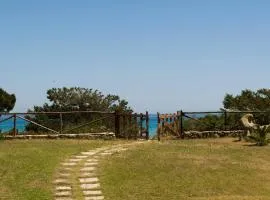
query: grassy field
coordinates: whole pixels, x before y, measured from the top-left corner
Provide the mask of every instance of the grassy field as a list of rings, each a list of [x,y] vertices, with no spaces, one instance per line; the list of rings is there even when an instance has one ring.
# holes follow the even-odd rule
[[[235,142],[229,137],[224,139],[195,140],[175,141],[169,141],[160,143],[154,142],[149,142],[124,153],[114,155],[112,158],[103,160],[99,171],[101,178],[101,183],[106,199],[115,200],[168,200],[166,199],[175,200],[185,199],[204,200],[243,200],[270,199],[270,147],[257,147],[248,145],[245,143]]]
[[[72,155],[87,150],[105,145],[119,142],[113,141],[98,141],[80,140],[20,140],[6,141],[0,140],[0,199],[17,200],[22,200],[26,199],[30,200],[48,200],[53,199],[53,187],[52,183],[55,171],[60,162]]]
[[[208,200],[243,200],[270,199],[270,146],[262,147],[249,146],[245,143],[235,142],[230,138],[222,139],[194,140],[155,142],[147,142],[134,146],[130,150],[116,154],[110,157],[106,157],[101,161],[99,170],[100,180],[105,198],[109,200],[133,200],[142,199],[149,200],[153,199],[162,200],[172,199],[177,200],[181,199]],[[0,199],[22,200],[26,199],[36,200],[34,199],[45,200],[53,199],[53,179],[60,162],[72,155],[87,150],[101,146],[122,143],[124,141],[99,141],[77,140],[18,140],[16,141],[0,141]]]

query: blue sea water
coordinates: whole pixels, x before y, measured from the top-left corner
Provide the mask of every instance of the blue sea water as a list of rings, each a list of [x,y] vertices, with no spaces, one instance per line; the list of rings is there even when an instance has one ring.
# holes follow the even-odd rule
[[[0,130],[2,133],[7,132],[13,130],[14,123],[14,119],[12,118],[8,120],[1,123],[0,124]],[[16,121],[16,128],[19,132],[23,132],[24,131],[26,126],[28,122],[25,121],[19,118],[17,118]],[[1,117],[0,120],[6,119],[5,118],[5,117]]]
[[[157,115],[155,114],[150,114],[149,117],[149,133],[150,137],[154,137],[152,136],[156,135],[158,123],[157,119]]]
[[[157,128],[157,115],[155,114],[150,114],[149,117],[149,133],[150,137],[152,137],[156,134]],[[5,133],[3,132],[7,132],[13,130],[14,123],[13,118],[1,123],[0,124],[0,132]],[[19,132],[20,133],[25,131],[25,127],[29,123],[19,118],[17,118],[16,121],[16,127]],[[0,120],[2,120],[6,118],[7,117],[0,117]]]

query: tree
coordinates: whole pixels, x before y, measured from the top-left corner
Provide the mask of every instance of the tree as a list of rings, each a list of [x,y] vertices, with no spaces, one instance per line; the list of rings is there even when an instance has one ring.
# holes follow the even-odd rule
[[[257,111],[259,112],[254,114],[254,118],[256,122],[261,125],[270,123],[270,89],[264,89],[258,89],[257,91],[253,91],[248,89],[242,90],[239,95],[226,94],[224,98],[223,103],[224,108],[228,110],[239,111]],[[222,129],[224,125],[224,119],[225,115],[223,113],[222,115],[204,116],[199,119],[200,123],[193,120],[185,120],[185,126],[188,130],[192,129],[199,130],[211,130]],[[243,115],[242,113],[227,113],[226,118],[226,125],[227,129],[234,130],[238,130],[243,128],[243,126],[240,121],[240,120]],[[264,111],[261,114],[260,111]]]
[[[47,97],[50,103],[46,103],[42,106],[34,106],[34,110],[29,110],[29,112],[59,112],[76,110],[77,111],[96,111],[111,112],[118,111],[122,113],[133,113],[132,109],[128,106],[128,102],[126,100],[122,100],[119,96],[110,94],[106,95],[97,90],[90,89],[77,87],[72,87],[70,88],[65,87],[61,88],[52,88],[47,91]],[[67,114],[63,115],[64,128],[66,128],[103,117],[105,116],[100,114],[84,113],[74,113],[72,114]],[[55,130],[59,130],[59,126],[60,122],[59,115],[48,115],[40,114],[28,118]],[[97,127],[111,127],[114,125],[113,122],[107,119],[108,120],[100,121]],[[32,130],[37,132],[41,129],[35,125],[30,124],[26,127],[27,131]],[[89,132],[89,128],[86,130],[84,130]]]
[[[240,95],[238,95],[234,96],[230,94],[226,94],[224,98],[223,104],[225,109],[244,111],[262,111],[267,113],[260,113],[254,114],[255,121],[259,124],[268,124],[270,121],[270,89],[266,89],[264,88],[262,89],[258,89],[257,91],[253,91],[248,89],[244,90],[243,89]],[[242,115],[238,114],[234,114],[234,115],[228,116],[232,118],[231,121],[234,121],[237,125],[237,122],[239,126],[239,121]]]
[[[69,88],[64,87],[62,88],[52,88],[47,91],[47,97],[51,104],[46,103],[42,106],[35,106],[34,111],[38,112],[61,111],[67,111],[74,110],[83,111],[87,110],[108,112],[118,110],[124,112],[132,112],[132,108],[128,107],[128,102],[124,100],[121,100],[119,96],[115,95],[110,95],[112,94],[106,95],[102,94],[100,91],[91,89],[77,87],[73,87]]]
[[[234,96],[230,94],[226,94],[224,98],[223,104],[226,109],[238,110],[242,110],[249,111],[247,110],[254,111],[270,111],[270,89],[260,89],[256,91],[252,91],[247,89],[242,91],[240,95],[238,95]]]
[[[16,102],[16,98],[15,94],[10,94],[6,92],[6,91],[1,88],[0,89],[0,112],[10,112],[14,107]]]

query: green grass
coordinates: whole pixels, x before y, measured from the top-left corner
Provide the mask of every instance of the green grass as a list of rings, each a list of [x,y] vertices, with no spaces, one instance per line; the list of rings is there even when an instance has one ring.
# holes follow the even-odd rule
[[[262,147],[247,146],[245,143],[235,142],[230,138],[224,139],[195,140],[173,141],[169,141],[160,143],[154,142],[149,142],[141,145],[129,151],[114,155],[109,159],[104,159],[101,163],[101,167],[99,171],[103,191],[106,199],[117,200],[168,200],[190,199],[199,200],[217,199],[224,200],[238,200],[246,199],[250,200],[263,199],[270,199],[270,146]]]
[[[114,143],[119,143],[115,141],[103,141],[99,140],[95,141],[85,140],[17,140],[7,141],[0,140],[0,199],[19,200],[37,200],[46,200],[53,199],[53,186],[52,182],[57,168],[59,166],[60,162],[72,155],[87,150],[105,145],[113,144]]]
[[[233,139],[226,138],[224,139],[194,140],[155,142],[147,142],[135,146],[128,150],[103,159],[100,164],[99,173],[102,190],[107,200],[135,200],[139,199],[152,200],[165,200],[169,199],[176,200],[182,199],[207,200],[243,200],[270,199],[270,146],[261,147],[249,146],[242,142],[232,142]],[[0,140],[0,199],[8,199],[17,200],[32,199],[46,200],[53,199],[54,190],[52,182],[54,178],[61,161],[79,152],[102,146],[125,142],[119,141],[59,140],[22,140],[4,141]]]

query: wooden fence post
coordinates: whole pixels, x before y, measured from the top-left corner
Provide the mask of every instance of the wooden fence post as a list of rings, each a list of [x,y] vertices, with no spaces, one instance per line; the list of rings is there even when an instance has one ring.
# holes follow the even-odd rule
[[[120,135],[120,118],[119,111],[115,111],[115,133],[116,137]]]
[[[136,129],[138,125],[137,120],[138,114],[136,112],[134,115],[134,121],[136,122],[134,122],[136,126],[135,125]],[[136,132],[135,137],[136,140],[138,136],[138,132]]]
[[[63,122],[62,113],[60,113],[60,134],[62,134],[63,128]]]
[[[147,110],[146,113],[146,139],[149,140],[149,114]]]
[[[126,124],[126,114],[124,113],[122,117],[122,129],[124,132],[124,137],[127,138]],[[121,120],[120,119],[120,121],[121,121]]]
[[[227,113],[225,109],[224,114],[224,128],[226,132],[227,129]]]
[[[13,117],[14,118],[13,123],[14,123],[13,126],[14,124],[13,129],[13,136],[16,136],[17,132],[16,123],[16,117],[17,119],[16,114],[14,114]]]
[[[143,128],[143,115],[144,114],[140,113],[140,138],[142,136]]]
[[[158,123],[157,136],[159,142],[160,140],[160,130],[161,132],[160,127],[160,121],[161,123],[160,118],[160,114],[158,111],[157,116]]]
[[[183,125],[183,114],[184,114],[182,110],[180,112],[180,135],[182,139],[184,138],[184,134]]]

